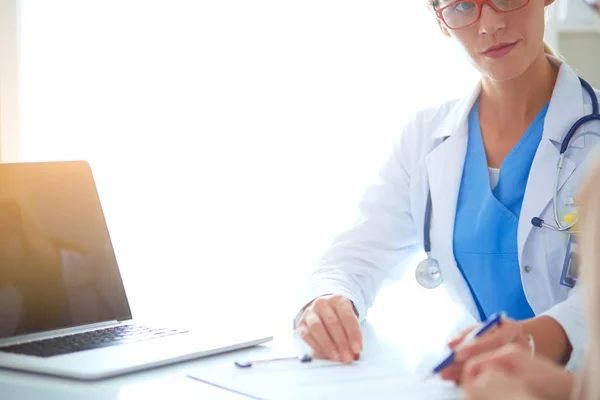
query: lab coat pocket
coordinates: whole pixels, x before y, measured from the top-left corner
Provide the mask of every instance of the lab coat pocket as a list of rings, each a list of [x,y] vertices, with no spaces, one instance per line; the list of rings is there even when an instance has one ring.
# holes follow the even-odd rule
[[[570,288],[560,284],[562,270],[565,259],[569,237],[569,235],[544,229],[544,239],[547,261],[550,283],[556,297],[557,295],[556,301],[561,301],[567,298]]]

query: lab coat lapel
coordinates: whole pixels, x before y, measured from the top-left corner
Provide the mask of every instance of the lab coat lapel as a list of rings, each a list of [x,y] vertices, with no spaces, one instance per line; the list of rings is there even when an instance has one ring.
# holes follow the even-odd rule
[[[427,171],[432,200],[433,211],[432,224],[432,240],[434,253],[441,259],[450,258],[454,260],[452,245],[457,202],[460,189],[468,139],[467,134],[454,134],[436,147],[426,158]]]
[[[451,296],[462,301],[458,302],[466,305],[475,317],[477,309],[467,306],[473,302],[468,287],[456,265],[453,249],[454,226],[456,211],[468,141],[468,115],[473,105],[480,93],[481,88],[478,84],[471,95],[455,106],[453,110],[433,135],[435,142],[432,150],[425,158],[428,181],[432,199],[432,217],[431,234],[433,255],[438,261],[448,291]]]
[[[533,228],[531,221],[533,217],[539,217],[543,212],[546,207],[551,206],[555,185],[556,168],[559,157],[559,151],[553,143],[547,139],[542,139],[537,152],[529,174],[527,187],[524,196],[519,223],[518,239],[519,259],[521,262],[524,245]],[[577,167],[575,163],[568,158],[565,158],[558,186],[559,191]],[[555,221],[547,221],[553,224]]]
[[[584,94],[577,75],[564,62],[560,67],[559,73],[544,125],[544,133],[531,168],[521,210],[518,234],[519,261],[521,261],[525,244],[534,227],[531,223],[532,218],[541,216],[546,207],[551,206],[554,190],[556,171],[559,155],[560,144],[573,123],[585,115]],[[568,158],[568,151],[559,179],[558,191],[562,187],[576,169],[578,165]],[[577,140],[579,146],[585,146],[585,140]],[[553,62],[557,62],[554,58]]]

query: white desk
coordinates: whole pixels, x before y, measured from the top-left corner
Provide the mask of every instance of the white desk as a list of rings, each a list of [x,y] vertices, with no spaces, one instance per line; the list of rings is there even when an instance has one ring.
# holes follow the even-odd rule
[[[242,399],[247,398],[185,377],[184,373],[192,369],[210,368],[225,361],[232,361],[265,357],[274,352],[278,354],[293,353],[296,345],[295,340],[291,335],[287,338],[281,336],[269,345],[213,357],[131,374],[121,377],[94,382],[83,382],[4,370],[0,371],[0,398],[10,400],[43,400],[100,399],[128,400],[150,398],[191,399],[208,398],[217,400]],[[378,338],[372,325],[368,323],[363,326],[365,336],[363,358],[376,360],[384,357],[398,359],[398,374],[413,371],[418,365],[399,348]],[[438,360],[432,356],[429,361],[429,366]],[[422,362],[421,367],[428,363]]]
[[[293,353],[302,344],[291,332],[285,331],[281,334],[275,334],[276,340],[268,345],[241,351],[160,368],[96,382],[83,382],[10,371],[0,370],[0,400],[64,400],[81,399],[126,400],[154,398],[183,399],[244,399],[245,397],[188,378],[183,374],[191,369],[210,368],[225,361],[232,363],[236,360],[252,359],[258,357],[265,357],[272,353],[280,354]],[[420,323],[412,322],[410,327],[400,325],[401,321],[407,321],[406,314],[396,311],[393,300],[387,302],[388,307],[376,307],[369,316],[369,321],[363,324],[364,346],[363,359],[376,360],[393,358],[398,361],[398,374],[416,371],[423,371],[438,361],[444,350],[446,333],[439,331],[447,330],[448,326],[439,326],[439,320]],[[289,327],[289,320],[284,324]],[[397,319],[390,317],[396,315]]]

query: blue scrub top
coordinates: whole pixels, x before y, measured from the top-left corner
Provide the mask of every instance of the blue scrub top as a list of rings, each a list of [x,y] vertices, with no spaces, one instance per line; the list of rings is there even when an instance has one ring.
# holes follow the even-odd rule
[[[483,142],[479,118],[479,99],[470,112],[467,150],[457,206],[453,243],[454,253],[458,267],[467,282],[478,309],[482,321],[487,319],[491,314],[503,311],[511,318],[518,320],[530,318],[535,315],[526,298],[521,280],[518,252],[517,235],[519,218],[528,177],[535,154],[542,137],[548,105],[541,111],[501,165],[499,180],[495,188],[491,189],[487,159]]]

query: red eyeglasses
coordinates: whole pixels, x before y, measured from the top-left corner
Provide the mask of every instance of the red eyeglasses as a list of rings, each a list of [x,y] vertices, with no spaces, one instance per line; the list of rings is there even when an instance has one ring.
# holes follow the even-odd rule
[[[475,24],[480,19],[483,4],[488,4],[495,11],[499,13],[510,13],[521,9],[527,6],[531,0],[460,0],[451,2],[438,9],[434,7],[437,17],[442,20],[447,27],[453,30],[466,28]],[[595,3],[598,0],[586,0],[586,1]],[[442,4],[449,3],[446,1],[442,1]]]

